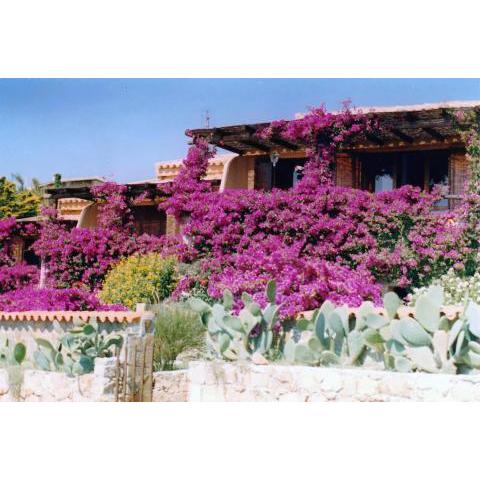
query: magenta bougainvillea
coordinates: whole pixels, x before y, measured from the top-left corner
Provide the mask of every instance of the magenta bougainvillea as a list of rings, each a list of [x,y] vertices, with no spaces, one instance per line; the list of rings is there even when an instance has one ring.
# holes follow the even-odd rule
[[[0,311],[53,311],[57,310],[68,311],[123,311],[127,309],[120,305],[103,305],[94,294],[80,289],[40,289],[33,287],[27,287],[0,295]]]
[[[261,292],[268,279],[276,278],[284,316],[290,316],[302,310],[314,308],[327,298],[355,306],[365,299],[380,302],[381,283],[390,283],[405,288],[424,284],[453,266],[461,271],[474,253],[464,239],[464,226],[456,221],[454,214],[438,214],[433,207],[438,198],[438,192],[426,193],[415,187],[404,187],[395,191],[377,194],[333,186],[331,164],[334,152],[355,136],[378,129],[375,119],[358,112],[352,113],[346,106],[339,114],[330,114],[323,108],[313,109],[300,120],[274,122],[256,134],[261,137],[278,136],[285,139],[303,141],[309,150],[303,178],[295,188],[285,191],[275,189],[271,192],[235,190],[218,193],[210,190],[202,180],[208,160],[213,153],[205,140],[195,139],[172,191],[172,197],[163,207],[183,220],[183,233],[194,256],[202,265],[201,282],[207,281],[209,295],[219,298],[225,288],[230,288],[238,298],[241,291]],[[180,284],[188,288],[193,279],[185,279]]]
[[[335,152],[347,145],[354,136],[372,133],[380,129],[377,121],[370,115],[350,110],[347,104],[340,112],[330,113],[323,107],[313,109],[297,120],[273,122],[255,134],[261,138],[275,137],[303,143],[308,151],[302,180],[291,190],[254,191],[236,190],[217,192],[204,180],[209,160],[216,153],[205,138],[194,138],[179,174],[172,183],[159,193],[170,196],[159,207],[175,217],[182,224],[182,238],[136,235],[127,187],[106,182],[92,190],[99,207],[99,223],[96,229],[70,229],[51,212],[34,247],[47,268],[49,289],[34,294],[27,288],[0,295],[0,304],[12,309],[55,306],[95,309],[103,308],[92,293],[99,289],[107,270],[124,256],[152,251],[176,255],[180,261],[198,266],[179,281],[175,294],[191,289],[208,293],[211,297],[220,298],[225,288],[232,290],[238,306],[241,292],[250,292],[262,304],[265,283],[272,278],[277,281],[277,292],[283,318],[293,317],[300,311],[317,307],[326,299],[354,306],[367,299],[379,304],[382,284],[388,283],[405,289],[426,284],[452,267],[462,273],[476,265],[476,248],[467,221],[458,221],[469,216],[468,200],[458,212],[440,213],[433,210],[440,192],[422,192],[419,188],[408,187],[377,194],[333,185],[332,165]],[[3,239],[12,237],[12,225],[10,221],[0,225],[0,246],[9,244]],[[0,252],[0,265],[12,265],[2,257],[10,258],[10,245]]]
[[[276,136],[286,140],[301,141],[306,145],[307,161],[305,165],[303,179],[294,187],[297,191],[306,193],[315,191],[320,186],[334,186],[333,170],[334,154],[341,147],[347,144],[355,136],[378,129],[378,123],[376,119],[363,114],[361,110],[352,111],[349,107],[351,102],[347,101],[340,112],[334,113],[327,112],[325,106],[313,108],[305,115],[298,119],[287,121],[283,120],[271,122],[269,126],[258,131],[257,135],[261,138]]]
[[[14,218],[0,219],[0,294],[9,291],[17,289],[34,283],[38,281],[39,273],[38,267],[21,263],[16,265],[15,252],[15,240],[22,236],[30,236],[36,234],[37,226],[31,223],[20,223]]]
[[[228,191],[218,194],[207,194],[184,226],[184,233],[197,257],[203,259],[203,266],[209,280],[209,294],[219,298],[227,286],[239,294],[242,290],[254,293],[260,291],[269,278],[277,279],[279,296],[284,300],[284,311],[290,313],[319,305],[326,297],[353,305],[359,304],[363,298],[379,302],[381,281],[404,287],[423,285],[452,266],[462,269],[471,251],[463,240],[464,226],[454,221],[452,214],[439,215],[432,212],[432,205],[439,198],[413,187],[404,187],[395,191],[376,195],[366,192],[337,187],[321,187],[313,194],[276,190],[272,192]]]
[[[179,221],[188,216],[198,208],[198,203],[204,199],[204,194],[212,192],[210,183],[202,180],[206,173],[209,159],[215,155],[215,149],[210,147],[207,141],[201,138],[194,138],[192,147],[189,148],[187,155],[183,161],[182,167],[170,186],[165,189],[170,196],[161,206],[168,214],[172,215]]]
[[[12,266],[6,266],[0,267],[0,294],[13,290],[16,290],[31,285],[37,284],[39,280],[39,268],[33,265],[28,265],[24,263],[20,263]]]
[[[152,251],[171,252],[172,244],[178,244],[178,240],[144,234],[139,237],[135,232],[130,204],[127,199],[125,186],[109,182],[92,188],[92,192],[99,205],[98,227],[94,229],[84,228],[72,228],[57,218],[57,211],[49,209],[42,212],[49,217],[42,225],[39,239],[34,244],[35,253],[42,259],[48,273],[47,278],[48,286],[58,288],[80,287],[92,291],[99,289],[108,270],[122,258],[137,253],[146,253]]]
[[[36,235],[38,231],[38,226],[34,223],[27,223],[19,222],[14,218],[6,218],[4,219],[0,219],[0,268],[3,266],[12,266],[15,262],[15,240],[19,238],[19,237],[32,236]]]

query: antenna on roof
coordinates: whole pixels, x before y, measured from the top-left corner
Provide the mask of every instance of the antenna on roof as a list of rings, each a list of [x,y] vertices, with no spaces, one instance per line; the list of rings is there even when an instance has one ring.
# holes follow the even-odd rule
[[[210,128],[210,119],[211,119],[209,110],[207,109],[205,112],[205,128]]]

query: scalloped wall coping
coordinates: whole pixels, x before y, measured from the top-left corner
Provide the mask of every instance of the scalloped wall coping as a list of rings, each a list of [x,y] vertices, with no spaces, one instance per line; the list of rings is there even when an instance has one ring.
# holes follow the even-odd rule
[[[135,324],[140,322],[141,314],[136,312],[100,311],[24,311],[22,312],[0,312],[0,321],[26,322],[52,322],[56,320],[60,322],[72,322],[74,318],[78,318],[86,322],[93,318],[98,322],[109,324]]]

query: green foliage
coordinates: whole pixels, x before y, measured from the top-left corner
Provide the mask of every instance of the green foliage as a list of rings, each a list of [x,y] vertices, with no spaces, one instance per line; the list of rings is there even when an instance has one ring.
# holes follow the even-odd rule
[[[413,316],[399,316],[398,308],[403,304],[395,294],[390,293],[384,298],[385,314],[378,314],[372,304],[365,302],[355,313],[349,315],[346,307],[337,307],[326,301],[319,310],[315,311],[312,319],[308,324],[302,326],[302,330],[311,331],[313,335],[299,340],[292,336],[285,345],[284,357],[288,362],[315,365],[337,364],[342,365],[363,365],[366,361],[383,362],[385,368],[404,372],[415,371],[451,373],[467,373],[480,367],[480,306],[470,300],[463,312],[455,321],[450,321],[441,312],[444,301],[444,293],[442,287],[432,286],[419,295],[415,304]]]
[[[201,263],[198,260],[191,263],[180,263],[178,266],[178,275],[180,279],[180,283],[186,283],[187,287],[180,294],[181,301],[186,301],[190,298],[193,297],[201,299],[212,306],[217,300],[208,294],[209,272],[202,269]]]
[[[462,305],[468,298],[475,302],[480,303],[480,271],[471,276],[464,276],[458,275],[452,268],[444,275],[434,281],[434,285],[437,285],[443,288],[446,305]],[[411,303],[415,303],[417,299],[427,291],[427,287],[424,287],[413,290]]]
[[[11,344],[7,338],[3,343],[3,344],[0,348],[0,367],[15,366],[22,365],[26,358],[26,348],[24,344],[20,342],[15,344]]]
[[[398,309],[404,305],[395,293],[388,293],[384,298],[385,309],[381,312],[370,302],[365,302],[357,309],[351,310],[344,306],[336,306],[328,300],[314,312],[311,319],[303,318],[297,321],[287,338],[273,329],[278,307],[271,303],[263,310],[247,294],[242,295],[245,306],[237,316],[231,312],[232,298],[230,291],[225,292],[223,304],[216,304],[212,307],[198,299],[189,299],[189,306],[201,315],[208,330],[208,341],[219,357],[228,360],[250,359],[255,352],[269,359],[281,359],[289,364],[358,366],[369,365],[402,372],[419,371],[435,373],[469,373],[480,369],[480,305],[470,300],[466,303],[462,313],[451,321],[443,314],[444,292],[440,286],[432,286],[418,296],[413,313],[407,316]],[[270,283],[267,289],[269,298],[274,300],[274,284]],[[282,339],[275,346],[274,337]]]
[[[267,284],[266,293],[267,297],[270,301],[263,310],[246,292],[242,296],[244,307],[237,315],[232,312],[233,302],[233,294],[227,289],[224,293],[223,303],[217,303],[211,306],[202,300],[195,298],[188,299],[188,306],[200,315],[208,333],[207,338],[208,346],[219,356],[228,360],[241,360],[250,358],[255,354],[271,359],[278,357],[282,339],[275,331],[275,326],[277,322],[279,306],[275,305],[275,282],[271,281]]]
[[[58,173],[55,173],[54,176],[54,187],[57,188],[61,188],[62,184],[62,175]]]
[[[38,214],[41,198],[38,192],[33,190],[23,188],[21,183],[18,188],[15,183],[8,180],[4,177],[0,177],[0,218],[13,217],[21,218],[25,217],[34,216]]]
[[[154,305],[149,308],[155,313],[154,328],[154,370],[173,370],[175,361],[180,354],[193,350],[199,350],[203,348],[205,343],[205,329],[197,313],[187,308],[182,304],[175,303],[171,304]]]
[[[121,304],[133,310],[137,303],[157,303],[169,297],[175,287],[177,281],[176,260],[172,257],[163,257],[157,253],[151,253],[146,255],[134,255],[122,260],[110,270],[105,279],[102,290],[99,294],[100,299],[106,304]]]
[[[24,367],[28,362],[25,361],[27,351],[26,346],[22,343],[11,344],[7,338],[0,348],[0,368],[4,368],[7,370],[9,387],[12,397],[13,398],[18,400],[20,396],[21,386],[23,382],[23,371]]]
[[[43,370],[64,372],[70,375],[79,375],[92,372],[94,368],[96,358],[112,357],[117,349],[119,352],[124,339],[118,334],[112,334],[106,335],[99,332],[98,324],[92,319],[88,324],[76,319],[74,323],[74,327],[65,333],[58,323],[54,321],[54,327],[59,335],[59,341],[52,344],[48,339],[36,338],[38,348],[33,355],[34,361],[37,367]]]

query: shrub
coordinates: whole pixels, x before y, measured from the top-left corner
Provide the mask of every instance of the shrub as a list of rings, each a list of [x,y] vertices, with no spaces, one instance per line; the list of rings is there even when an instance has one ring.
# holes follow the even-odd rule
[[[158,305],[153,307],[156,317],[154,323],[155,332],[154,349],[154,370],[173,370],[175,361],[180,354],[190,350],[200,350],[204,345],[205,335],[205,331],[198,314],[179,303],[165,305]]]
[[[176,261],[174,257],[164,257],[157,253],[152,253],[145,255],[135,255],[121,260],[107,275],[99,296],[101,300],[107,303],[119,303],[133,310],[137,303],[155,303],[169,297],[176,285]]]
[[[22,263],[12,266],[4,266],[0,267],[0,294],[25,287],[34,283],[38,282],[39,276],[39,269],[35,266]]]
[[[445,305],[462,305],[468,299],[470,299],[477,303],[480,303],[480,272],[477,272],[472,276],[467,277],[459,275],[454,269],[450,269],[446,274],[437,279],[432,282],[432,285],[437,285],[442,287],[444,291],[445,301]],[[418,297],[427,291],[427,287],[421,287],[423,288],[414,289],[410,299],[413,304]]]
[[[121,311],[126,309],[121,305],[103,305],[95,295],[87,291],[76,289],[39,289],[31,287],[27,287],[22,289],[11,291],[4,294],[0,295],[0,311],[53,311],[57,310],[64,311]]]
[[[92,291],[96,291],[110,269],[123,258],[136,254],[142,254],[152,252],[172,252],[179,239],[171,239],[145,234],[139,236],[132,221],[130,203],[125,186],[108,183],[92,188],[92,193],[99,206],[98,219],[98,228],[71,228],[58,218],[58,211],[50,208],[41,211],[48,219],[41,225],[39,239],[33,244],[33,250],[43,261],[48,273],[47,285],[57,288],[68,288],[79,284]],[[3,226],[0,220],[0,248],[2,244],[2,232],[12,227],[8,224]],[[0,250],[0,264],[2,255]]]
[[[6,218],[4,219],[0,219],[0,267],[7,266],[12,266],[16,264],[15,245],[15,239],[22,236],[32,237],[38,232],[38,228],[37,224],[31,223],[23,223],[19,222],[14,218]]]
[[[238,304],[241,291],[260,294],[269,278],[277,278],[283,318],[292,317],[303,310],[316,308],[326,299],[354,306],[365,300],[379,301],[380,283],[390,283],[403,289],[424,286],[453,267],[468,271],[475,267],[475,253],[465,236],[466,224],[458,221],[452,212],[438,214],[432,210],[441,193],[439,189],[427,193],[411,186],[376,194],[351,188],[333,187],[330,167],[333,152],[353,135],[374,127],[361,116],[353,115],[347,110],[336,116],[329,114],[322,108],[314,110],[298,121],[272,123],[265,131],[256,132],[258,137],[277,135],[287,140],[303,140],[310,147],[302,181],[288,191],[275,189],[269,192],[246,190],[212,191],[203,180],[208,159],[214,154],[206,142],[199,138],[195,139],[172,186],[172,196],[163,203],[163,208],[183,223],[182,233],[187,240],[194,260],[200,260],[203,270],[197,279],[182,279],[179,285],[187,290],[196,288],[203,277],[208,279],[207,292],[210,297],[220,298],[224,289],[230,288]]]

